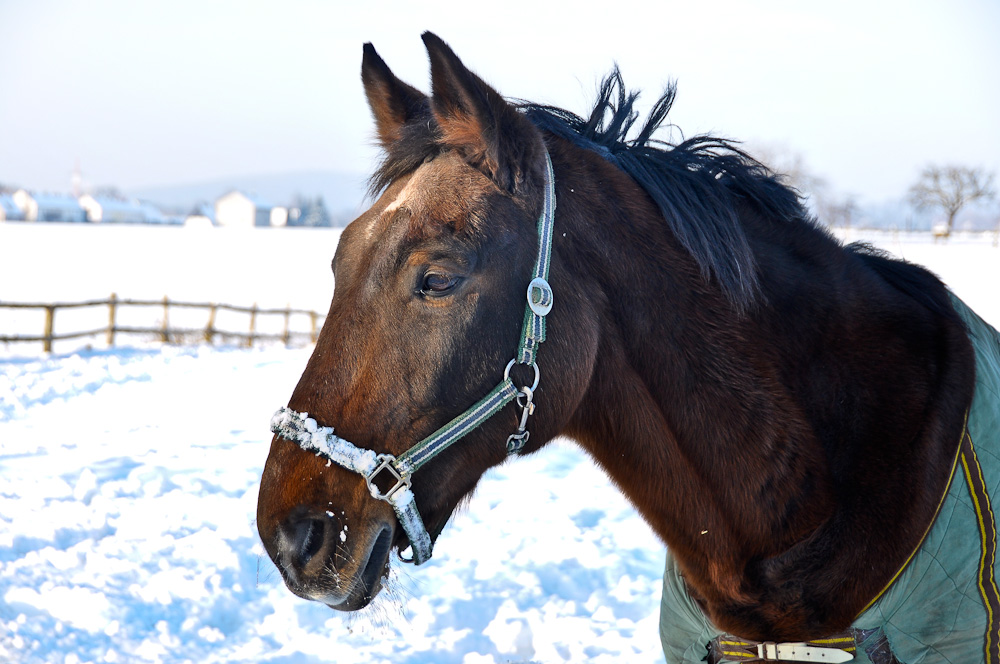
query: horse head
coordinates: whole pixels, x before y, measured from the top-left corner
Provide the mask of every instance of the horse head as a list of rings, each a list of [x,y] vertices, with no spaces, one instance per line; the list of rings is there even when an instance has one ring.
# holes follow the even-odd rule
[[[378,200],[343,231],[332,265],[336,287],[328,315],[310,359],[287,405],[360,448],[396,458],[493,390],[517,350],[525,312],[525,292],[540,245],[536,225],[544,199],[546,152],[540,131],[464,65],[444,42],[429,32],[423,36],[430,58],[433,95],[427,96],[396,78],[370,44],[364,47],[362,79],[385,159],[372,181]],[[275,435],[262,476],[256,521],[265,548],[292,592],[341,610],[362,609],[376,595],[389,568],[391,550],[402,551],[411,544],[388,501],[374,499],[365,478]],[[435,539],[463,498],[469,495],[484,472],[507,458],[504,442],[521,420],[513,403],[428,463],[412,480],[412,493],[427,531]],[[542,403],[525,451],[534,451],[560,431],[586,388],[588,367],[596,353],[596,331],[579,321],[546,348],[545,378],[534,401]],[[549,328],[562,329],[569,310],[586,313],[580,288],[568,287],[559,295],[568,304],[550,316]],[[531,384],[530,369],[514,368],[515,379]],[[584,361],[566,361],[571,345]]]

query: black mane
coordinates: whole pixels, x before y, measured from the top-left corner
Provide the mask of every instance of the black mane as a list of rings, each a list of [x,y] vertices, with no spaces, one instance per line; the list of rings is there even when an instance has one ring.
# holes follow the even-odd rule
[[[672,83],[658,100],[635,138],[627,138],[639,117],[633,107],[639,92],[627,92],[617,67],[602,82],[596,104],[586,120],[564,109],[521,101],[514,103],[537,127],[598,153],[632,177],[656,202],[671,231],[696,260],[705,278],[714,277],[724,293],[738,311],[750,310],[761,297],[757,266],[737,211],[738,203],[747,202],[769,217],[783,222],[809,218],[796,192],[781,182],[780,177],[728,140],[704,134],[673,144],[652,138],[666,119],[677,92]],[[388,147],[381,163],[369,181],[369,193],[374,197],[397,178],[411,172],[441,151],[439,130],[428,105],[425,118],[405,124],[398,140]]]
[[[596,104],[587,120],[563,109],[523,102],[518,106],[536,126],[601,155],[627,173],[653,198],[673,233],[695,259],[706,277],[714,276],[725,294],[737,309],[745,312],[758,300],[760,293],[756,262],[736,209],[740,201],[748,202],[770,217],[785,221],[806,219],[808,215],[795,191],[785,185],[765,166],[727,140],[703,134],[674,144],[654,139],[653,135],[666,119],[676,95],[676,85],[671,84],[657,101],[636,137],[629,140],[628,135],[638,119],[634,106],[638,92],[627,92],[617,67],[602,82]]]

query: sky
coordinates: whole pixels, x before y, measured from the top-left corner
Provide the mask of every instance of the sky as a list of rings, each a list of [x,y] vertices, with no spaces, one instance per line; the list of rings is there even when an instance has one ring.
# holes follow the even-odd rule
[[[88,185],[138,189],[249,175],[316,170],[368,173],[376,161],[371,122],[359,76],[363,42],[370,41],[399,77],[422,89],[429,89],[427,59],[419,34],[430,29],[448,42],[468,66],[507,96],[558,105],[582,114],[588,111],[601,77],[617,62],[629,87],[645,91],[641,98],[650,105],[668,81],[676,80],[680,90],[670,120],[687,136],[707,132],[802,157],[810,171],[825,180],[832,191],[868,202],[902,197],[926,164],[958,164],[1000,170],[1000,4],[994,0],[906,1],[841,0],[837,2],[762,1],[561,3],[514,0],[494,3],[184,0],[136,2],[128,0],[0,0],[0,183],[67,192],[77,163]]]

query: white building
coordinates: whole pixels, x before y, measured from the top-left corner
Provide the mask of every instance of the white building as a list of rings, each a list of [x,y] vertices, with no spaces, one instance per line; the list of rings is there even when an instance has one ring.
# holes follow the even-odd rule
[[[73,196],[54,194],[33,194],[21,188],[13,194],[14,203],[23,211],[25,221],[62,222],[87,222],[86,211]]]
[[[289,212],[288,208],[276,206],[272,208],[270,215],[270,225],[273,227],[284,227],[288,225]]]
[[[22,210],[14,201],[13,197],[8,194],[0,194],[0,221],[24,220],[24,216]]]
[[[266,227],[271,225],[271,221],[273,206],[255,196],[249,195],[237,190],[235,190],[217,199],[215,205],[215,221],[218,226],[243,228]]]
[[[147,221],[145,210],[138,202],[105,196],[93,196],[88,194],[80,197],[79,204],[86,210],[89,221],[97,223],[142,223]]]

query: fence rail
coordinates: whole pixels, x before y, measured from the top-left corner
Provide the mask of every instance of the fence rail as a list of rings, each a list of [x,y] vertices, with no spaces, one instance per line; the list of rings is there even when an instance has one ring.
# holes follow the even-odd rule
[[[116,337],[121,334],[150,335],[166,344],[185,343],[194,338],[211,344],[217,339],[238,339],[251,348],[257,340],[282,341],[287,347],[294,339],[307,338],[313,344],[316,340],[324,315],[310,310],[290,308],[262,308],[257,305],[243,306],[220,303],[206,303],[170,300],[167,296],[160,300],[120,299],[113,292],[108,299],[73,302],[40,303],[24,302],[0,302],[0,309],[32,309],[45,311],[44,329],[41,335],[0,335],[0,343],[43,342],[44,352],[52,352],[52,342],[104,335],[108,346],[114,346]],[[76,309],[106,307],[108,311],[107,326],[61,333],[55,333],[55,313],[61,309]],[[118,324],[119,310],[126,307],[162,307],[162,319],[156,327],[141,327]],[[207,322],[203,328],[170,326],[170,308],[183,309],[207,310]],[[216,327],[217,314],[223,311],[249,315],[248,331],[244,332]],[[258,332],[258,318],[283,316],[283,330],[279,333]],[[293,330],[291,323],[293,315],[309,317],[309,331]]]

